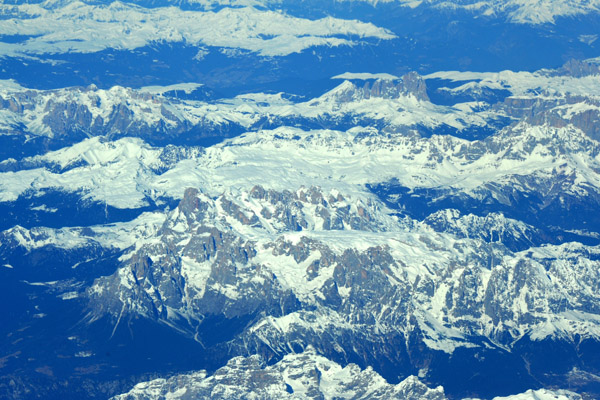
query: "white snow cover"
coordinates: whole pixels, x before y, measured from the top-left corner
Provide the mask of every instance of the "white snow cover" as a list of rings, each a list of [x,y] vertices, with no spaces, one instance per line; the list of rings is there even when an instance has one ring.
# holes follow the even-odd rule
[[[208,397],[222,399],[284,399],[321,398],[328,400],[341,398],[351,400],[410,398],[418,396],[424,399],[434,399],[441,400],[445,398],[442,386],[430,390],[412,375],[396,385],[389,384],[370,367],[362,370],[356,364],[350,364],[344,367],[324,357],[317,355],[313,347],[308,347],[303,353],[286,355],[277,364],[266,366],[259,356],[233,358],[223,367],[210,376],[204,371],[178,375],[168,379],[158,379],[139,383],[127,393],[113,397],[113,400],[126,399],[172,399],[203,398]]]
[[[574,177],[572,185],[563,189],[565,193],[585,194],[585,188],[600,188],[599,143],[572,126],[558,128],[545,125],[535,126],[522,123],[506,129],[483,141],[468,141],[446,136],[421,137],[414,135],[383,133],[373,128],[355,127],[346,131],[306,130],[290,127],[251,132],[196,153],[174,164],[165,173],[157,174],[154,167],[160,165],[160,149],[151,147],[139,139],[125,138],[113,142],[98,138],[89,139],[70,147],[25,160],[40,168],[0,173],[0,200],[11,201],[27,190],[40,192],[47,188],[58,188],[70,191],[83,190],[92,198],[117,207],[143,206],[145,197],[157,199],[162,197],[180,198],[186,187],[201,188],[206,197],[217,198],[225,193],[241,204],[244,211],[261,209],[244,195],[256,185],[280,191],[317,186],[326,194],[336,191],[355,201],[377,200],[363,185],[393,179],[410,188],[455,188],[474,193],[488,183],[510,184],[524,191],[540,190],[519,182],[524,175],[540,180],[560,174]],[[441,283],[433,295],[414,299],[418,307],[415,316],[426,337],[427,346],[451,353],[456,346],[471,345],[463,339],[467,333],[454,328],[452,317],[443,322],[447,314],[446,295],[469,264],[464,255],[479,253],[479,243],[470,239],[458,240],[452,235],[438,235],[424,229],[408,232],[383,210],[381,220],[386,232],[366,232],[347,229],[331,232],[314,229],[299,233],[284,233],[280,239],[295,243],[306,237],[326,244],[336,253],[351,248],[361,251],[370,246],[387,246],[395,259],[405,262],[406,266],[393,271],[403,282],[414,283],[417,278],[444,276],[440,271],[447,271],[453,279]],[[478,268],[482,291],[476,296],[482,302],[485,288],[494,276],[512,273],[519,262],[529,263],[537,292],[533,293],[540,303],[529,303],[524,290],[517,296],[502,300],[502,305],[512,312],[515,336],[529,334],[534,341],[551,336],[568,336],[573,332],[600,338],[600,321],[596,315],[588,314],[577,308],[573,292],[595,295],[587,280],[573,277],[594,276],[596,264],[588,258],[574,255],[583,252],[574,244],[531,249],[505,257],[490,269]],[[305,272],[311,257],[301,266],[290,256],[261,252],[255,258],[276,275],[283,287],[293,289],[298,298],[312,302],[319,297],[319,285],[332,274],[332,268],[323,267],[318,277],[309,282]],[[242,96],[222,104],[247,106],[266,97],[283,109],[297,107],[307,113],[343,107],[362,107],[369,103],[359,101],[345,105],[336,100],[352,85],[347,82],[319,98],[299,105],[282,103],[281,96],[258,94]],[[33,231],[15,229],[12,235],[22,247],[33,248],[38,243],[67,243],[64,247],[82,246],[80,232],[72,230],[46,231],[48,238]],[[238,222],[217,207],[217,219],[226,219],[224,226],[243,239],[266,244],[280,238],[278,229],[256,228]],[[149,235],[123,225],[112,227],[118,232],[112,237],[100,235],[98,240],[123,241],[123,246],[141,243],[152,235],[162,221],[160,217],[146,216]],[[202,288],[208,277],[208,265],[185,258],[182,272],[197,288]],[[495,326],[484,316],[478,323],[478,333],[489,334],[506,327]],[[274,326],[288,326],[302,320],[296,313],[271,321]],[[570,308],[558,310],[543,302],[549,300],[574,299]],[[527,313],[544,319],[528,323],[519,323],[519,316]],[[557,260],[547,275],[541,262],[544,258]],[[43,167],[46,163],[68,169],[59,174]],[[406,104],[419,103],[411,96],[398,100]],[[172,225],[173,231],[186,232],[185,226]],[[340,296],[348,296],[348,288],[341,288]],[[233,300],[237,294],[232,290],[226,292]],[[469,250],[465,253],[456,249],[455,244]],[[123,274],[123,286],[131,284]],[[319,227],[315,217],[310,228]],[[508,278],[501,281],[516,284]],[[516,292],[510,286],[506,293]],[[569,274],[575,268],[579,274]]]
[[[313,46],[336,46],[353,44],[353,40],[340,38],[339,36],[352,36],[391,39],[395,35],[370,23],[343,20],[329,17],[314,21],[290,16],[279,12],[256,9],[252,7],[236,8],[224,8],[216,12],[184,11],[175,7],[161,7],[149,9],[116,1],[106,5],[91,5],[81,1],[55,2],[48,1],[37,5],[0,5],[0,12],[16,17],[0,20],[0,31],[5,35],[23,35],[32,36],[29,40],[19,43],[0,43],[0,56],[15,56],[66,53],[86,53],[100,51],[107,48],[124,49],[134,49],[156,42],[182,42],[196,46],[204,45],[249,50],[264,56],[278,56],[298,52]]]
[[[96,244],[103,247],[122,250],[133,246],[139,247],[155,236],[158,230],[165,221],[165,215],[162,211],[153,213],[145,213],[130,221],[104,225],[92,226],[87,228],[75,227],[68,227],[56,229],[43,227],[36,227],[29,229],[17,226],[2,232],[4,236],[15,240],[18,245],[29,251],[49,245],[64,249],[73,249]],[[0,249],[11,244],[6,241],[0,241]]]
[[[554,23],[558,17],[571,17],[600,11],[600,1],[596,0],[418,0],[341,0],[345,1],[362,1],[376,6],[383,3],[397,3],[412,8],[424,5],[444,9],[462,9],[472,11],[478,15],[493,16],[498,15],[505,16],[510,22],[522,24],[531,24],[535,25],[549,23]]]
[[[551,76],[544,71],[532,72],[515,72],[507,70],[499,72],[440,71],[424,76],[425,79],[441,79],[455,81],[473,81],[449,90],[453,92],[461,92],[468,88],[479,87],[484,88],[509,90],[515,96],[528,96],[544,94],[549,96],[578,95],[596,99],[600,98],[600,76],[587,76],[578,78],[566,76]]]
[[[492,2],[488,2],[488,9],[505,13],[512,22],[524,24],[535,24],[554,23],[557,17],[572,17],[600,11],[600,1],[596,0],[498,0]]]
[[[573,392],[568,391],[564,390],[553,391],[545,389],[541,389],[539,390],[529,390],[525,392],[520,394],[503,397],[496,397],[492,400],[578,400],[582,397]]]
[[[295,103],[285,98],[282,93],[276,94],[253,93],[240,95],[232,99],[225,99],[213,102],[172,99],[162,96],[167,92],[175,90],[191,92],[202,85],[194,82],[167,86],[149,86],[137,90],[116,86],[106,90],[92,87],[84,88],[71,88],[43,91],[23,88],[10,81],[0,81],[0,98],[19,103],[19,99],[26,97],[22,108],[18,112],[7,108],[0,111],[0,134],[14,134],[22,131],[24,125],[29,134],[52,137],[56,135],[47,120],[65,118],[59,114],[63,112],[57,104],[75,104],[82,107],[91,114],[90,126],[97,122],[101,125],[110,121],[116,107],[126,107],[131,113],[131,122],[135,122],[137,126],[156,126],[160,123],[167,128],[175,128],[180,124],[187,123],[193,125],[204,123],[216,124],[233,123],[249,128],[266,117],[291,118],[342,118],[350,116],[381,120],[392,126],[424,126],[433,129],[441,125],[447,125],[460,130],[470,126],[485,126],[487,117],[494,116],[488,111],[473,112],[469,107],[448,107],[435,105],[430,102],[416,99],[413,95],[402,95],[396,98],[371,97],[367,98],[351,96],[361,88],[347,81],[319,97],[302,103]],[[344,74],[348,79],[358,76],[362,79],[389,79],[385,74],[361,74]],[[108,135],[121,133],[112,128]]]
[[[146,187],[148,182],[152,180],[151,176],[156,176],[148,168],[157,161],[160,151],[147,145],[140,140],[128,138],[115,142],[105,142],[98,138],[86,140],[71,147],[46,154],[41,158],[65,167],[82,161],[84,165],[61,173],[54,173],[43,168],[6,173],[5,178],[0,184],[0,201],[11,201],[17,198],[19,194],[31,187],[59,188],[69,191],[89,191],[89,196],[120,208],[136,207],[144,204],[143,199],[146,193],[153,195],[152,188]]]
[[[21,126],[25,126],[28,133],[39,136],[54,137],[56,133],[49,127],[46,120],[53,109],[58,104],[76,104],[89,112],[93,121],[109,121],[116,107],[125,106],[131,111],[134,123],[151,125],[162,121],[166,126],[173,126],[183,120],[197,121],[197,116],[185,112],[183,105],[180,110],[161,101],[160,96],[167,92],[175,90],[190,93],[203,85],[196,83],[187,83],[165,86],[152,86],[144,87],[138,90],[116,86],[106,90],[92,86],[85,88],[78,87],[44,91],[24,88],[17,85],[12,81],[0,81],[0,97],[10,101],[19,102],[18,98],[24,94],[31,99],[21,112],[13,112],[6,108],[0,111],[0,134],[13,131]],[[169,113],[170,117],[165,117],[163,110]],[[58,118],[65,118],[65,115],[59,115]],[[106,134],[118,133],[113,131]],[[205,111],[200,108],[199,112]]]
[[[185,0],[190,4],[195,5],[199,5],[208,10],[215,8],[226,6],[235,7],[249,6],[256,7],[264,7],[267,1],[263,0]],[[177,3],[174,0],[173,3]]]
[[[138,92],[144,93],[148,93],[157,95],[161,95],[167,92],[172,91],[184,91],[187,95],[191,93],[203,85],[198,83],[179,83],[181,84],[176,84],[165,86],[148,86],[140,88]]]
[[[414,376],[410,376],[396,385],[389,384],[378,374],[370,368],[362,370],[355,364],[350,364],[344,367],[317,354],[311,346],[302,353],[285,355],[282,360],[271,366],[264,365],[258,356],[233,358],[223,367],[210,376],[204,371],[200,371],[177,375],[167,379],[161,378],[136,384],[129,392],[113,397],[112,400],[163,399],[175,400],[208,395],[217,398],[253,398],[288,399],[313,398],[317,393],[324,399],[421,399],[445,400],[444,389],[440,386],[434,389],[427,388]],[[581,400],[581,395],[565,390],[554,390],[541,389],[528,391],[519,394],[494,398],[493,400]]]
[[[331,79],[357,80],[372,80],[374,79],[391,80],[401,79],[394,75],[386,73],[361,73],[345,72],[347,73],[340,74],[333,77]]]
[[[124,138],[114,142],[106,142],[98,138],[88,139],[74,146],[45,154],[33,159],[75,167],[62,173],[55,173],[43,168],[0,173],[0,201],[12,201],[28,189],[57,188],[72,191],[83,190],[92,198],[120,208],[143,206],[145,196],[180,198],[187,187],[200,187],[217,194],[228,188],[250,188],[257,184],[278,190],[317,185],[327,189],[336,188],[346,193],[364,193],[361,185],[397,178],[400,183],[408,187],[451,187],[474,190],[489,182],[505,182],[519,175],[538,175],[541,179],[559,171],[576,174],[578,178],[572,190],[585,186],[600,187],[599,160],[593,155],[599,144],[574,127],[555,128],[544,126],[530,126],[524,123],[484,142],[475,142],[444,136],[425,138],[408,137],[400,135],[388,137],[380,135],[371,128],[353,128],[346,132],[323,130],[306,131],[289,127],[248,133],[207,149],[200,157],[181,161],[160,176],[151,169],[159,160],[160,150],[149,146],[139,139]],[[553,155],[549,148],[557,149],[558,153]]]
[[[242,210],[260,210],[259,204],[242,195],[256,185],[280,191],[318,185],[324,193],[342,193],[345,198],[365,204],[370,200],[378,201],[362,186],[376,179],[382,181],[395,177],[409,187],[453,187],[474,191],[489,182],[512,182],[513,177],[528,175],[543,177],[562,171],[565,175],[576,174],[577,178],[571,190],[579,190],[587,186],[600,187],[597,153],[598,144],[574,128],[535,127],[524,125],[501,133],[484,143],[437,136],[427,139],[415,137],[377,135],[370,129],[358,128],[343,132],[323,130],[306,131],[287,127],[250,133],[207,149],[204,153],[181,161],[159,176],[150,169],[157,160],[159,151],[136,139],[127,138],[114,142],[89,139],[70,148],[48,153],[38,158],[74,168],[60,174],[41,169],[2,173],[0,181],[3,199],[14,199],[21,191],[31,188],[38,191],[51,187],[73,190],[85,187],[92,197],[116,206],[129,207],[142,204],[145,195],[180,198],[185,187],[199,188],[211,199],[225,194],[241,203]],[[555,312],[549,307],[560,299],[576,299],[577,293],[595,293],[587,281],[574,277],[595,276],[596,262],[574,254],[583,252],[582,245],[567,244],[530,249],[506,257],[490,271],[477,267],[482,289],[476,300],[482,302],[489,277],[511,273],[519,262],[530,262],[536,297],[541,303],[529,304],[524,290],[514,298],[500,300],[519,322],[519,316],[528,313],[542,318],[541,322],[525,323],[511,321],[516,337],[528,334],[534,341],[550,337],[570,337],[573,331],[585,336],[600,337],[600,321],[597,316],[577,310],[574,300],[572,308]],[[387,227],[386,232],[310,230],[280,234],[276,229],[243,225],[217,207],[214,225],[224,218],[224,226],[245,240],[256,241],[258,246],[279,239],[296,243],[304,237],[324,243],[337,254],[351,248],[362,251],[371,246],[386,246],[394,258],[403,262],[404,267],[392,272],[401,282],[414,283],[417,278],[443,276],[452,266],[469,265],[464,255],[477,253],[479,244],[471,239],[458,240],[451,235],[434,234],[424,228],[408,232],[395,219],[381,211],[381,226]],[[457,346],[469,346],[463,332],[442,321],[448,313],[445,303],[448,286],[441,284],[432,297],[413,298],[418,306],[415,315],[430,347],[451,353]],[[255,259],[277,276],[282,287],[292,289],[299,298],[313,303],[319,296],[320,285],[334,272],[332,268],[322,268],[319,277],[309,282],[305,272],[311,257],[300,265],[290,256],[260,252]],[[99,241],[122,241],[124,245],[143,245],[163,220],[159,216],[147,215],[131,225],[146,224],[150,236],[123,225],[116,225],[114,236],[100,235]],[[202,289],[208,275],[208,266],[184,259],[183,272],[195,287]],[[49,238],[52,243],[76,241],[70,246],[81,246],[79,233],[65,228]],[[37,246],[32,241],[45,242],[43,237],[30,238],[27,232],[15,231],[13,236],[25,247]],[[495,325],[484,315],[478,325],[484,335],[503,327]],[[541,263],[543,259],[566,260],[555,262],[548,278]],[[466,268],[452,267],[454,283]],[[378,329],[393,329],[382,324]],[[287,322],[274,320],[275,325]]]
[[[385,178],[386,171],[398,171],[401,165],[406,171],[397,175],[410,183],[410,175],[417,172],[435,178],[435,168],[427,165],[434,144],[445,144],[440,148],[453,149],[452,143],[436,138],[423,147],[415,142],[405,142],[404,146],[420,149],[415,155],[392,143],[371,144],[368,148],[354,142],[350,133],[320,131],[304,132],[287,128],[274,131],[264,131],[244,136],[211,148],[199,160],[185,160],[161,176],[153,177],[146,183],[147,187],[160,187],[175,197],[186,187],[201,187],[209,196],[218,196],[227,191],[248,210],[256,206],[241,194],[257,184],[279,190],[318,184],[326,191],[338,190],[347,198],[366,199],[370,196],[361,185],[376,176]],[[457,241],[451,236],[420,231],[406,232],[397,223],[394,231],[392,219],[388,217],[391,232],[375,233],[348,230],[329,232],[315,230],[298,233],[285,233],[281,239],[295,243],[305,237],[325,243],[338,254],[351,247],[360,251],[372,246],[387,246],[395,258],[407,265],[394,273],[411,283],[419,276],[433,278],[449,268],[448,262],[458,257],[457,265],[467,265],[462,251],[454,250],[457,243],[477,247],[477,242]],[[541,323],[515,325],[519,335],[529,334],[534,341],[550,336],[567,337],[573,332],[600,338],[600,321],[596,315],[571,310],[552,314],[545,303],[533,310],[525,298],[517,297],[503,302],[516,316],[529,312],[544,318]],[[452,184],[478,187],[487,179],[498,182],[498,176],[511,170],[517,174],[535,168],[554,168],[564,162],[541,154],[529,154],[530,159],[512,159],[502,152],[503,160],[494,159],[499,155],[484,153],[483,159],[474,166],[458,158],[451,162],[442,163],[446,173],[438,172],[436,178],[441,179],[453,168]],[[532,276],[539,281],[540,300],[548,296],[553,299],[570,298],[571,293],[593,293],[593,289],[583,288],[587,281],[575,277],[594,275],[595,264],[583,258],[579,261],[557,262],[549,280],[539,262],[532,262]],[[427,338],[428,346],[451,353],[458,346],[468,346],[461,332],[441,323],[446,313],[445,307],[446,289],[442,284],[433,297],[414,298],[420,305],[415,315]],[[308,282],[305,274],[306,268],[313,259],[309,258],[300,265],[290,256],[276,256],[268,252],[260,252],[255,259],[275,274],[283,287],[293,289],[298,298],[312,302],[318,297],[319,286],[332,274],[332,268],[323,268],[318,278]],[[498,275],[514,269],[516,264],[532,256],[537,259],[574,260],[573,255],[582,245],[566,244],[532,249],[508,257],[491,272]],[[274,242],[278,234],[262,228],[255,228],[235,222],[233,218],[217,210],[219,214],[214,224],[222,217],[227,218],[226,225],[244,239],[266,244]],[[184,259],[184,273],[195,287],[202,288],[208,275],[208,266]],[[518,147],[528,140],[544,139],[548,137],[543,128],[527,128],[523,137],[513,137],[513,146]],[[83,177],[111,167],[111,162],[80,167],[75,173]],[[277,325],[294,323],[294,313],[272,322]],[[125,177],[119,187],[132,189],[136,186]],[[129,138],[115,143],[126,147],[136,143]],[[104,187],[114,186],[119,182],[117,177],[103,183]],[[491,330],[496,329],[483,317],[481,326]],[[489,272],[480,272],[483,282],[489,279]],[[463,272],[462,268],[455,271],[456,279]],[[106,156],[86,158],[107,160]],[[299,141],[290,138],[303,134]],[[573,135],[567,128],[562,134]],[[468,142],[458,141],[458,148]],[[478,298],[481,302],[484,294],[483,289]],[[348,142],[339,140],[348,135]],[[571,136],[572,145],[578,141]],[[476,250],[470,247],[467,255]],[[424,243],[422,234],[430,242]],[[328,317],[329,324],[336,321]],[[569,273],[575,269],[582,272]],[[379,329],[389,329],[382,325]]]

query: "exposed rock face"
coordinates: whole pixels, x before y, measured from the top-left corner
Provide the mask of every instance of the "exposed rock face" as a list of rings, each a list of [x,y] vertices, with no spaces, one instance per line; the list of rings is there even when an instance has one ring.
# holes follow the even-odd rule
[[[512,250],[524,250],[530,247],[540,245],[549,241],[544,234],[534,227],[519,221],[510,219],[499,213],[491,213],[485,216],[477,216],[472,214],[466,215],[461,215],[460,211],[453,209],[447,209],[430,214],[423,222],[429,225],[438,232],[445,232],[453,234],[461,238],[479,238],[488,242],[496,242],[501,243]]]
[[[600,139],[600,100],[592,98],[585,98],[577,96],[562,96],[558,97],[550,97],[545,99],[521,97],[508,97],[501,106],[501,109],[508,115],[516,119],[523,120],[533,125],[547,125],[560,128],[570,125],[579,128],[591,138],[595,140]]]
[[[256,187],[245,197],[250,204],[260,201],[261,206],[253,210],[224,196],[214,200],[194,189],[186,190],[183,200],[164,225],[160,233],[161,239],[155,244],[149,245],[134,254],[128,262],[129,267],[115,275],[101,280],[99,287],[106,286],[117,292],[128,287],[128,297],[123,304],[115,299],[106,302],[102,290],[91,294],[96,311],[117,313],[127,304],[128,311],[137,310],[155,318],[170,319],[169,312],[190,313],[201,320],[203,315],[223,315],[228,318],[264,312],[270,315],[284,315],[298,308],[297,300],[292,289],[281,286],[276,275],[256,261],[257,253],[272,244],[257,245],[257,240],[240,237],[239,233],[247,229],[271,232],[301,231],[308,228],[312,230],[358,229],[373,230],[386,227],[381,225],[381,217],[376,217],[378,204],[349,203],[339,194],[326,196],[316,188],[279,192]],[[283,240],[270,251],[275,255],[290,255],[299,263],[304,262],[314,247],[313,241],[302,240],[300,244],[287,247]],[[318,263],[309,267],[317,272]],[[239,284],[248,287],[240,292]]]
[[[398,399],[442,400],[446,399],[442,388],[430,389],[413,376],[395,385],[388,384],[384,379],[371,369],[361,370],[358,366],[351,364],[343,368],[339,365],[319,355],[311,348],[307,348],[303,353],[287,355],[275,365],[267,365],[260,356],[240,357],[233,358],[223,367],[210,376],[203,371],[185,375],[180,375],[167,379],[159,379],[138,384],[128,393],[113,397],[114,400],[188,399],[204,398],[217,399],[241,399],[245,398],[284,399],[321,399],[325,400],[341,398],[357,400]]]
[[[105,326],[109,340],[146,327],[169,330],[169,338],[202,350],[189,369],[217,369],[235,356],[228,366],[213,375],[201,373],[143,385],[161,395],[197,395],[182,389],[199,386],[198,396],[238,396],[246,390],[285,395],[329,396],[318,383],[326,371],[317,364],[299,374],[308,386],[287,385],[289,362],[314,363],[315,353],[343,366],[359,377],[367,370],[370,380],[387,379],[378,394],[394,397],[402,391],[395,384],[414,374],[430,386],[444,385],[456,395],[516,392],[541,385],[589,387],[600,367],[592,355],[600,342],[600,256],[599,177],[600,144],[595,139],[597,98],[552,91],[509,96],[498,105],[464,103],[452,108],[428,103],[423,79],[412,73],[399,80],[348,81],[315,100],[295,104],[278,95],[254,94],[218,103],[196,103],[196,114],[183,112],[192,104],[132,90],[71,89],[46,98],[47,93],[19,94],[21,103],[5,95],[5,110],[31,116],[42,110],[38,128],[49,136],[77,139],[71,128],[83,135],[101,135],[59,152],[0,163],[3,196],[30,211],[31,219],[60,212],[34,196],[58,187],[87,191],[72,198],[111,200],[113,205],[158,208],[173,204],[154,200],[177,199],[188,185],[177,208],[147,219],[148,229],[91,226],[63,229],[16,227],[0,235],[0,256],[7,260],[6,269],[27,249],[62,245],[76,249],[63,254],[113,257],[111,268],[72,272],[94,284],[60,283],[59,301],[75,300],[86,306],[87,326]],[[163,129],[168,137],[189,124],[233,122],[251,130],[238,138],[207,149],[183,145],[152,148],[131,137],[111,142],[111,136],[145,134],[137,129]],[[441,119],[455,126],[484,127],[486,114],[521,120],[477,141],[447,135],[420,135],[415,126],[427,120],[435,128]],[[335,386],[338,393],[353,390],[358,398],[374,395],[361,379]],[[521,74],[516,79],[546,79],[547,75]],[[456,386],[475,377],[480,380],[467,389]],[[107,202],[95,208],[107,217]],[[93,362],[103,363],[103,354],[92,354]],[[487,81],[487,88],[504,88],[495,81]],[[551,362],[557,353],[567,361]],[[418,385],[421,397],[430,390]]]
[[[403,76],[400,81],[385,80],[379,79],[370,84],[367,80],[363,87],[357,88],[357,92],[355,95],[355,99],[357,96],[367,99],[373,97],[378,97],[392,99],[403,96],[412,95],[418,100],[429,101],[426,84],[420,75],[415,72],[411,72]]]
[[[369,80],[355,83],[345,82],[328,94],[304,103],[295,103],[277,95],[258,94],[229,101],[205,101],[179,98],[174,90],[155,93],[142,89],[131,89],[118,86],[105,90],[90,86],[41,91],[0,87],[0,109],[5,111],[0,120],[0,131],[13,140],[24,142],[26,134],[39,141],[38,147],[54,149],[77,142],[85,138],[99,136],[114,139],[130,136],[142,138],[154,145],[205,145],[250,131],[286,125],[312,127],[318,126],[334,129],[346,129],[357,124],[357,116],[376,121],[380,126],[411,127],[423,125],[436,127],[444,123],[450,110],[436,110],[429,100],[424,79],[416,73],[412,72],[397,80]],[[372,107],[362,102],[377,98],[381,104]],[[462,128],[464,116],[456,116],[454,124]],[[428,116],[422,121],[424,110],[441,114],[433,117]],[[410,108],[417,108],[419,113],[411,113]],[[479,124],[486,124],[481,118]]]
[[[129,136],[141,137],[152,142],[166,144],[177,140],[193,143],[208,137],[224,137],[239,134],[242,128],[229,121],[210,121],[189,111],[189,103],[199,103],[192,100],[181,100],[174,96],[169,96],[169,92],[158,94],[116,86],[108,90],[102,90],[92,86],[42,91],[24,90],[5,90],[0,95],[0,108],[11,112],[10,118],[2,121],[2,130],[5,134],[16,135],[27,133],[46,138],[52,143],[73,143],[86,137],[103,136],[114,138]],[[185,138],[180,137],[185,134]]]
[[[506,351],[522,340],[539,341],[550,338],[572,341],[576,337],[600,338],[600,327],[594,318],[585,318],[586,313],[600,313],[600,278],[595,249],[577,244],[531,248],[523,252],[513,252],[492,237],[458,239],[454,236],[434,234],[429,228],[385,214],[383,205],[313,188],[279,192],[258,187],[246,192],[212,198],[196,189],[188,189],[178,208],[171,213],[156,238],[134,251],[114,275],[98,279],[88,293],[93,318],[111,314],[117,324],[131,315],[141,315],[173,325],[205,345],[208,353],[226,356],[259,354],[270,363],[311,346],[336,362],[370,365],[390,380],[390,369],[407,376],[429,368],[432,363],[458,350],[496,352],[512,358]],[[527,236],[530,228],[498,217],[476,222],[510,229],[497,238]],[[241,321],[216,341],[208,328],[213,320]],[[451,228],[458,237],[468,234],[458,224]],[[440,223],[439,215],[427,221],[434,225]],[[514,373],[526,373],[519,366]]]
[[[373,98],[395,99],[406,96],[412,96],[417,99],[423,101],[429,101],[426,84],[422,77],[417,72],[410,72],[398,80],[386,79],[367,80],[361,86],[360,82],[352,83],[347,84],[342,90],[336,89],[336,100],[340,102],[350,102]]]
[[[600,97],[596,94],[597,90],[585,90],[586,87],[595,87],[600,73],[600,64],[596,62],[570,60],[561,68],[554,70],[543,69],[532,73],[501,73],[497,76],[487,76],[480,79],[465,75],[463,84],[453,88],[443,87],[435,90],[435,101],[453,104],[461,108],[466,106],[482,115],[489,111],[502,127],[525,122],[534,126],[550,126],[560,128],[570,126],[579,128],[595,141],[599,138],[600,116]],[[493,121],[488,121],[488,125],[494,125]]]
[[[574,59],[570,59],[559,69],[556,72],[557,75],[566,75],[576,77],[581,77],[593,75],[600,75],[600,64]]]
[[[404,85],[404,90],[408,93],[413,94],[416,98],[420,100],[429,101],[429,98],[427,94],[427,89],[426,84],[421,76],[415,72],[410,72],[402,77]]]

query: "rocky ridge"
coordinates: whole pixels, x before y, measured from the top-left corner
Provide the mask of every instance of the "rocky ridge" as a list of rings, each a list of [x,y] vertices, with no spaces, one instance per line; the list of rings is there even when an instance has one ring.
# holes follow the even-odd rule
[[[140,137],[154,145],[177,144],[204,144],[239,135],[244,132],[288,125],[312,128],[316,126],[337,129],[367,122],[396,129],[423,127],[430,129],[448,125],[457,130],[466,129],[467,123],[484,127],[487,116],[470,116],[463,112],[433,105],[429,101],[423,79],[417,73],[410,73],[399,79],[346,82],[320,97],[306,102],[295,103],[278,94],[268,95],[260,93],[241,95],[233,99],[210,100],[203,97],[201,85],[193,84],[135,89],[116,86],[109,89],[101,89],[91,86],[42,91],[23,88],[6,82],[0,93],[0,108],[3,112],[0,121],[0,130],[4,139],[21,141],[36,139],[41,141],[38,147],[54,149],[66,146],[86,138],[100,136],[112,140],[124,137]]]
[[[209,377],[205,371],[184,375],[180,375],[166,380],[162,379],[138,384],[128,393],[113,397],[114,400],[158,399],[167,397],[173,399],[209,398],[214,399],[240,399],[252,396],[263,398],[297,399],[301,398],[322,399],[344,398],[349,399],[408,399],[441,400],[446,399],[442,388],[430,389],[412,376],[395,385],[391,385],[370,368],[363,370],[353,364],[343,367],[319,355],[312,348],[307,348],[303,353],[286,355],[282,360],[273,365],[267,365],[260,356],[240,357],[233,358],[223,367]]]
[[[406,223],[380,213],[384,206],[351,204],[347,215],[342,212],[335,200],[313,188],[289,195],[303,206],[274,201],[287,195],[258,188],[236,199],[213,199],[195,190],[188,190],[178,209],[172,212],[157,237],[131,254],[115,275],[97,280],[88,293],[93,319],[112,314],[115,325],[139,314],[164,322],[195,338],[212,354],[248,355],[259,354],[267,360],[277,361],[293,350],[298,352],[310,345],[336,362],[369,365],[388,379],[390,365],[436,380],[426,372],[433,361],[462,348],[509,355],[526,342],[543,344],[548,339],[573,343],[600,338],[600,322],[595,316],[599,281],[596,248],[572,243],[559,246],[531,247],[521,252],[512,252],[500,242],[487,243],[479,239],[464,239],[434,233],[425,226],[406,229]],[[214,320],[245,320],[220,343],[206,335]],[[323,214],[336,215],[343,223],[326,225]],[[373,226],[389,227],[389,235],[384,230],[368,235]]]
[[[596,376],[594,360],[585,355],[600,341],[598,256],[598,223],[591,212],[585,221],[572,216],[599,205],[598,146],[592,124],[558,123],[534,115],[550,115],[563,105],[541,98],[535,113],[516,114],[517,104],[502,112],[524,119],[478,141],[446,135],[421,135],[411,124],[424,119],[402,119],[399,114],[432,109],[456,119],[468,106],[438,107],[426,101],[423,82],[417,75],[402,80],[346,82],[315,100],[293,104],[281,96],[251,95],[221,102],[219,107],[245,114],[244,106],[255,105],[248,122],[268,109],[274,124],[301,114],[304,121],[352,115],[368,124],[339,130],[286,126],[252,131],[210,148],[171,146],[159,149],[132,138],[91,138],[67,148],[37,156],[1,162],[3,203],[34,200],[33,194],[56,189],[71,191],[85,189],[86,182],[95,182],[85,196],[104,202],[104,208],[153,205],[156,212],[118,225],[63,228],[16,227],[3,232],[0,253],[9,261],[17,254],[59,253],[69,260],[84,252],[118,259],[117,269],[92,278],[77,270],[83,282],[61,281],[58,295],[84,303],[88,327],[108,322],[111,340],[142,320],[167,328],[203,348],[201,365],[215,371],[234,357],[253,357],[272,364],[309,349],[340,365],[369,366],[392,385],[416,374],[429,386],[443,385],[454,395],[469,395],[452,386],[461,379],[448,379],[460,364],[464,377],[483,372],[484,379],[476,390],[503,392],[520,376],[512,392],[524,391],[537,382],[570,385],[577,370]],[[362,110],[381,105],[412,105],[383,116],[394,115],[406,129],[377,128]],[[540,74],[515,77],[506,104],[523,95],[535,96],[514,82],[555,78]],[[582,81],[574,80],[554,97],[574,96],[570,106],[592,103],[593,96],[576,97]],[[557,345],[568,361],[560,368],[541,355],[555,350]],[[57,211],[28,202],[25,207],[51,215]],[[169,211],[163,199],[176,199],[184,192],[178,206]],[[492,85],[483,79],[468,87]],[[506,371],[492,371],[496,365],[507,365]]]

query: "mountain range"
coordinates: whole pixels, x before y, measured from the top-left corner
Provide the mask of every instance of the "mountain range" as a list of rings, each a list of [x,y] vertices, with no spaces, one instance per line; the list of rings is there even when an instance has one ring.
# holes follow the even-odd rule
[[[0,321],[0,397],[12,399],[306,398],[325,399],[593,399],[600,394],[600,114],[600,70],[595,31],[599,7],[596,1],[342,1],[65,1],[7,2],[0,6],[0,282],[0,294],[5,311]]]

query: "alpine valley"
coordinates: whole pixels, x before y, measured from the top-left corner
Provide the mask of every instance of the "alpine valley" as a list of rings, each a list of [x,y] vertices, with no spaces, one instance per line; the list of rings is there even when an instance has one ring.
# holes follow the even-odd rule
[[[0,6],[0,399],[410,399],[583,400],[600,398],[600,56],[600,2],[596,0],[418,0],[13,0]]]

